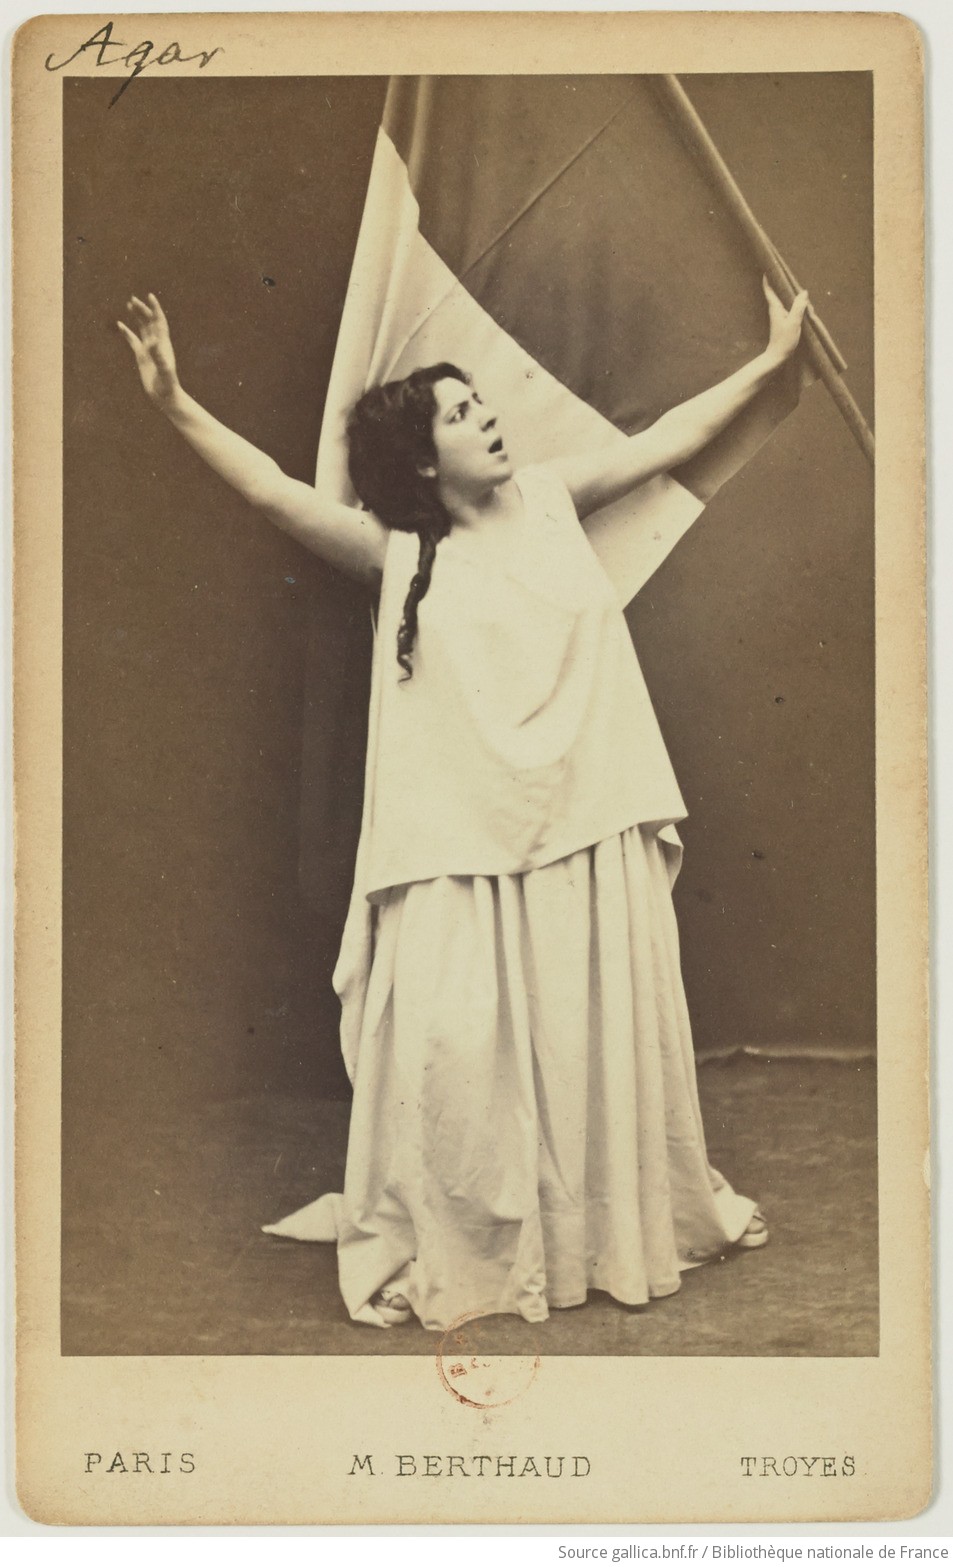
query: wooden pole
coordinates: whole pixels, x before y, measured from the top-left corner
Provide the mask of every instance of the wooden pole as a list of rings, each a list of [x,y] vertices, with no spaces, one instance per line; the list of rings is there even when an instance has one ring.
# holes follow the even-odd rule
[[[797,291],[797,284],[754,215],[696,110],[677,77],[669,74],[656,78],[658,91],[682,129],[699,162],[716,187],[744,233],[772,287],[789,308]],[[875,450],[874,436],[860,409],[839,373],[844,364],[827,330],[809,310],[803,326],[802,341],[809,361],[824,384],[867,459],[873,466]]]

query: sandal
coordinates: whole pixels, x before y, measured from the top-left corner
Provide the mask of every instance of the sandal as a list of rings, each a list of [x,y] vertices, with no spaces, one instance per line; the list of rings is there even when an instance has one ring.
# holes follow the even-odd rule
[[[371,1297],[370,1305],[388,1325],[403,1325],[410,1321],[413,1314],[412,1308],[406,1298],[393,1283],[384,1286]]]
[[[753,1214],[746,1229],[734,1244],[738,1249],[757,1249],[767,1244],[769,1239],[769,1228],[764,1214],[760,1209],[756,1209]]]
[[[766,1246],[770,1232],[767,1221],[760,1208],[756,1208],[748,1222],[748,1228],[738,1238],[734,1245],[744,1252],[753,1252],[760,1246]]]

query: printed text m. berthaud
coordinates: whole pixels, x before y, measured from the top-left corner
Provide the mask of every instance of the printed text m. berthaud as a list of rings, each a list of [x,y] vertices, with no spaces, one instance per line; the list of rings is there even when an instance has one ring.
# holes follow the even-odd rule
[[[384,1459],[379,1467],[375,1467],[375,1454],[354,1455],[349,1475],[361,1474],[375,1476],[386,1472],[396,1477],[443,1478],[586,1478],[591,1472],[590,1459],[583,1455],[559,1456],[477,1455],[466,1457],[459,1455],[394,1455],[390,1464]]]

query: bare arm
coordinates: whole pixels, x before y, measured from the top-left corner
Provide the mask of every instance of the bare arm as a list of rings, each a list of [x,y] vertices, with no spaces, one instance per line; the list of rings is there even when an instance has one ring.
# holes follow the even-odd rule
[[[754,397],[796,349],[807,304],[806,292],[799,295],[788,312],[764,279],[763,285],[769,311],[770,333],[767,348],[753,360],[715,386],[668,411],[652,425],[609,452],[592,452],[566,457],[551,464],[567,484],[581,517],[615,500],[643,482],[688,460],[712,440]]]
[[[149,398],[208,465],[269,520],[332,565],[372,584],[380,581],[388,532],[373,515],[318,495],[314,487],[286,475],[274,460],[216,419],[183,390],[179,382],[166,318],[156,297],[150,293],[147,304],[133,296],[128,307],[136,322],[137,332],[121,321],[116,323],[132,349],[144,390]]]

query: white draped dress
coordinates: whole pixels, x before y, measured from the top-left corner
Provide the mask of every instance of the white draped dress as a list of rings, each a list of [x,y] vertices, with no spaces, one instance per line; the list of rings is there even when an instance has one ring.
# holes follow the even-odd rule
[[[430,589],[421,603],[412,679],[402,681],[395,638],[417,554],[417,537],[393,533],[388,543],[373,668],[364,815],[354,891],[334,981],[342,1003],[342,1045],[354,1092],[343,1194],[327,1194],[266,1230],[297,1239],[336,1242],[342,1296],[353,1319],[384,1327],[370,1300],[394,1277],[425,1328],[442,1329],[466,1315],[507,1312],[536,1322],[600,1289],[633,1306],[678,1290],[681,1272],[721,1253],[744,1232],[756,1204],[736,1194],[707,1161],[671,894],[682,851],[674,825],[685,811],[617,597],[586,539],[567,490],[551,471],[533,467],[516,476],[524,502],[521,519],[504,530],[455,530],[438,547]]]

